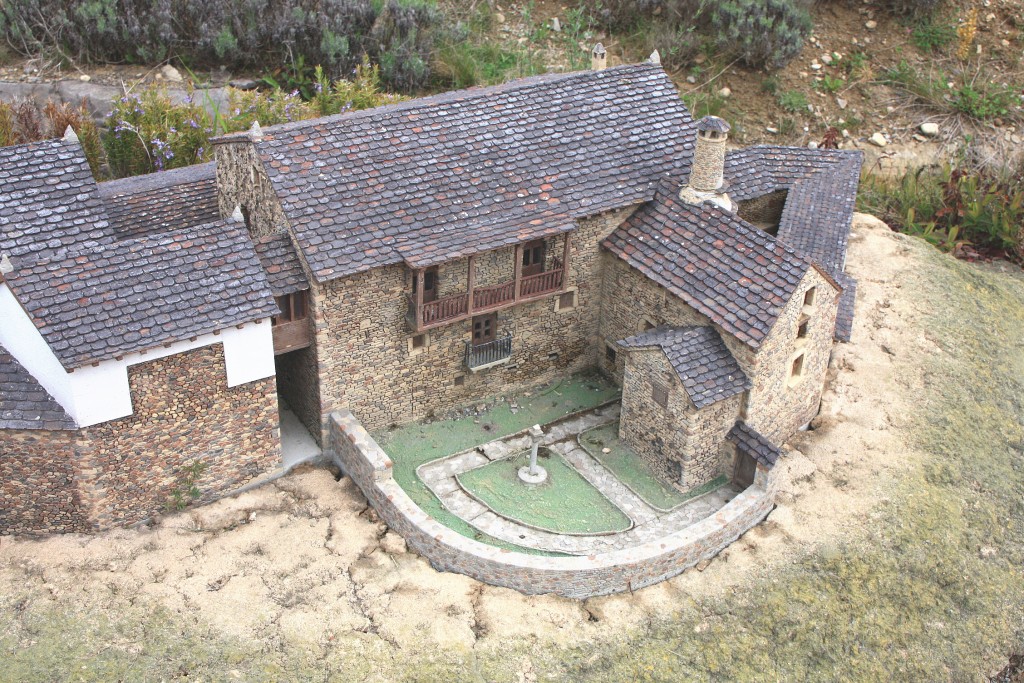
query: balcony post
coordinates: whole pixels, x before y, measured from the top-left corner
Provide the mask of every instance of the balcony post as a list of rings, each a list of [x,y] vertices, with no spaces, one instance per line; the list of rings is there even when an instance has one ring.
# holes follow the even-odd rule
[[[571,238],[571,233],[566,231],[564,238],[564,243],[562,265],[561,290],[565,291],[567,284],[568,277],[567,279],[569,261]]]
[[[467,281],[468,285],[467,289],[468,293],[467,306],[467,315],[472,317],[474,308],[475,269],[474,255],[470,255],[468,258],[468,270]]]
[[[422,329],[423,323],[423,303],[425,271],[422,269],[415,270],[416,286],[415,318],[416,324],[416,330]]]
[[[520,294],[522,275],[522,245],[518,243],[515,247],[514,264],[514,302],[518,302],[520,298]]]

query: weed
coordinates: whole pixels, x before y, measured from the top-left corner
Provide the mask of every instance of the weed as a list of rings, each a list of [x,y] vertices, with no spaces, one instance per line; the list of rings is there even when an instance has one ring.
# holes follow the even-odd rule
[[[814,81],[813,86],[816,90],[831,93],[839,92],[846,85],[846,81],[844,79],[827,74],[826,74],[819,80]]]
[[[939,72],[934,76],[921,74],[904,59],[899,64],[887,70],[882,78],[882,82],[900,89],[916,103],[934,109],[954,114],[963,114],[975,119],[982,120],[1003,116],[1019,118],[1018,106],[1021,97],[1009,86],[996,83],[981,70],[968,79]]]
[[[726,99],[715,93],[702,90],[696,90],[682,95],[682,99],[695,119],[703,118],[705,116],[722,116],[727,102]]]
[[[768,76],[761,81],[761,89],[762,91],[774,96],[779,92],[780,84],[778,77],[774,76]]]
[[[197,484],[207,469],[207,464],[200,460],[194,460],[190,464],[180,467],[176,486],[171,492],[171,496],[167,505],[168,509],[181,510],[200,498],[202,494]]]
[[[777,96],[777,102],[786,112],[795,113],[806,111],[809,103],[805,95],[799,91],[792,90],[781,93]]]
[[[872,69],[870,63],[870,58],[866,53],[857,51],[847,56],[840,60],[840,67],[850,79],[858,81],[870,80],[873,76]]]
[[[98,127],[93,120],[84,99],[77,108],[65,102],[59,104],[51,100],[47,101],[41,110],[33,103],[26,100],[12,103],[0,101],[0,146],[5,146],[38,141],[63,136],[69,126],[74,130],[80,141],[93,174],[98,177],[105,160]]]
[[[790,137],[796,133],[797,127],[796,121],[792,118],[788,117],[783,117],[780,122],[779,130],[781,135],[785,137]]]
[[[911,33],[911,42],[922,51],[931,52],[938,52],[952,43],[957,38],[957,31],[952,25],[928,21],[915,26]]]

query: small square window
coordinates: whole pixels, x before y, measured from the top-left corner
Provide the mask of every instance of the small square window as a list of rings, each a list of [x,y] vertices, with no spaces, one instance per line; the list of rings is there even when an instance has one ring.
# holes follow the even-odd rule
[[[791,368],[791,378],[795,379],[799,379],[802,375],[804,360],[804,354],[800,354],[793,360]]]
[[[454,378],[454,386],[464,386],[465,382],[465,376],[459,375]]]
[[[656,382],[652,382],[652,398],[654,402],[663,407],[667,407],[668,403],[668,391],[666,387]]]
[[[558,304],[559,310],[565,310],[574,308],[576,300],[576,291],[569,291],[559,295]]]
[[[816,288],[812,287],[805,292],[803,303],[804,307],[811,307],[815,304],[816,296]]]
[[[804,339],[808,336],[809,320],[805,320],[799,324],[797,332],[797,339]]]
[[[413,336],[411,340],[411,348],[415,350],[423,348],[426,344],[426,334],[419,334]]]
[[[614,347],[610,344],[606,345],[606,349],[605,353],[607,361],[613,364],[616,362],[617,353]]]

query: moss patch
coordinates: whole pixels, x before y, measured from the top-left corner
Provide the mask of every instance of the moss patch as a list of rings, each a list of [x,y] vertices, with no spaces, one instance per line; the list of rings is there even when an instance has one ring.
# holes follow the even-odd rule
[[[458,475],[457,479],[467,490],[502,516],[553,532],[582,534],[624,531],[631,527],[629,518],[613,504],[556,453],[541,447],[538,456],[538,464],[547,470],[548,476],[545,482],[535,485],[526,484],[518,479],[518,468],[529,464],[529,452],[491,463]]]
[[[536,424],[546,424],[569,414],[598,406],[618,396],[618,388],[598,373],[581,373],[546,387],[500,401],[479,415],[473,414],[453,419],[406,425],[397,429],[378,432],[372,436],[392,459],[394,479],[424,511],[438,521],[465,536],[499,547],[535,554],[552,554],[515,546],[483,534],[448,511],[418,477],[415,471],[420,465],[520,431]]]

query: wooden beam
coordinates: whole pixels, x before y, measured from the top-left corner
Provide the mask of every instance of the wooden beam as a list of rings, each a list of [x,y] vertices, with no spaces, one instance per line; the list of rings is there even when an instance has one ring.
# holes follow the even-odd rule
[[[423,269],[415,270],[416,286],[415,319],[417,331],[421,329],[423,324],[422,315],[422,311],[424,291],[424,286],[425,272]]]
[[[561,288],[564,292],[568,285],[568,272],[571,238],[571,232],[566,232],[564,238],[564,244],[562,264],[563,271],[562,278],[562,284]]]
[[[523,246],[519,244],[515,246],[514,265],[514,301],[518,302],[520,298],[520,294],[522,275],[522,262]]]
[[[471,254],[468,258],[467,291],[468,289],[467,310],[467,315],[472,317],[474,306],[474,295],[473,291],[475,286],[475,256]]]

